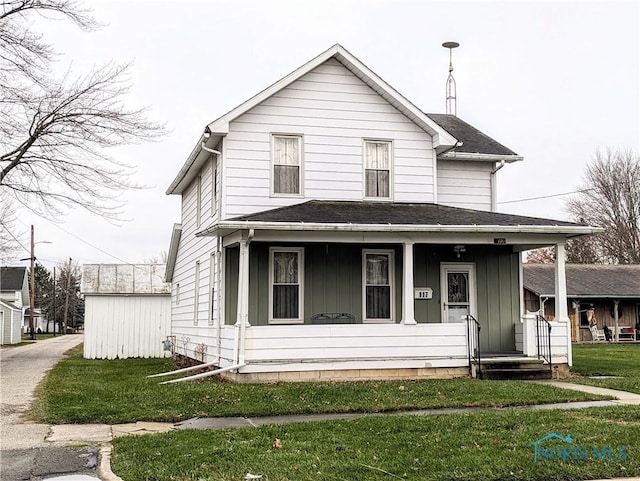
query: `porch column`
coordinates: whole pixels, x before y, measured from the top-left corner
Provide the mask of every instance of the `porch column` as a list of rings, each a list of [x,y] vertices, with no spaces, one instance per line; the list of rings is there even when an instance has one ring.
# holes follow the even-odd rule
[[[248,319],[249,298],[248,294],[249,276],[249,241],[243,238],[239,242],[239,263],[238,284],[237,307],[237,320],[235,325],[240,330],[239,334],[238,363],[241,364],[245,362],[246,327],[250,326]]]
[[[567,331],[566,335],[567,341],[567,355],[568,365],[572,366],[572,351],[570,329],[570,324],[568,314],[566,282],[566,265],[565,243],[557,243],[555,247],[555,320],[559,322],[565,323]]]
[[[405,242],[403,248],[403,293],[402,297],[403,301],[402,310],[402,324],[417,324],[414,312],[414,279],[413,242]]]

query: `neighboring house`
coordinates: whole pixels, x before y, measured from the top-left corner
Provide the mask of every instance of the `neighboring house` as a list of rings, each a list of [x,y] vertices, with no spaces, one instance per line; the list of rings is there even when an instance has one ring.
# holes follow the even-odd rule
[[[172,282],[172,330],[179,354],[198,359],[198,346],[207,346],[205,360],[229,371],[224,375],[239,380],[340,379],[469,375],[469,354],[477,351],[465,317],[472,316],[481,324],[480,351],[529,356],[533,341],[521,339],[534,331],[522,328],[521,252],[534,246],[557,246],[557,277],[563,279],[565,239],[598,231],[592,227],[559,221],[495,213],[495,175],[502,166],[523,158],[453,115],[425,114],[338,44],[208,125],[166,193],[182,197],[182,222],[174,226],[167,267],[167,280]],[[567,313],[562,311],[552,330],[554,363],[571,364]],[[559,304],[566,305],[561,281]]]
[[[163,343],[170,334],[170,285],[164,281],[165,273],[165,264],[155,264],[133,265],[127,264],[89,264],[83,266],[81,286],[81,293],[85,298],[84,347],[84,357],[90,359],[99,359],[163,357],[172,354],[163,349]]]
[[[606,324],[614,332],[617,314],[618,327],[623,331],[623,336],[619,335],[619,340],[640,340],[640,265],[567,264],[566,269],[567,304],[572,326],[572,341],[589,341],[593,340],[589,324],[594,324],[596,328],[602,330]],[[530,312],[540,311],[542,315],[548,319],[553,319],[555,315],[555,295],[554,266],[547,264],[524,264],[525,307]]]
[[[28,276],[26,267],[0,267],[0,304],[1,340],[0,344],[13,344],[21,342],[21,337],[23,326],[25,310],[29,304],[29,299]]]

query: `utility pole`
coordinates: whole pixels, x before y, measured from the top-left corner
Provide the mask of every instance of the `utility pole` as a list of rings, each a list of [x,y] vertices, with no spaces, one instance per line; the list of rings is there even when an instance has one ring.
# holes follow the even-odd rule
[[[35,226],[31,225],[31,233],[30,256],[30,263],[31,267],[30,274],[30,293],[31,291],[30,300],[30,316],[29,321],[30,337],[31,341],[36,339],[34,320],[35,312],[35,276],[34,265],[35,259],[34,250],[35,246],[34,237],[34,227]]]
[[[72,258],[69,258],[69,263],[67,271],[67,280],[66,295],[64,313],[62,327],[63,325],[62,334],[66,334],[67,326],[68,307],[69,303],[69,293],[71,281]]]
[[[56,323],[57,325],[56,318],[56,268],[54,265],[53,270],[53,301],[52,299],[53,305],[53,317],[54,321],[53,330],[53,335],[55,338],[56,332]]]

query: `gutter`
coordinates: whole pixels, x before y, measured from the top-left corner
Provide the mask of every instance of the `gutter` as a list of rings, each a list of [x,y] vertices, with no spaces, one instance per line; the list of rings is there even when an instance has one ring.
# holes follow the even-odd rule
[[[473,153],[449,151],[438,155],[438,159],[453,160],[473,160],[480,161],[503,162],[509,163],[518,161],[522,161],[524,157],[516,154],[508,155]]]
[[[206,229],[196,233],[196,237],[202,237],[215,234],[222,230],[239,230],[248,229],[290,231],[324,231],[347,232],[407,232],[430,233],[518,233],[541,234],[567,234],[571,236],[576,236],[604,232],[603,228],[588,226],[531,226],[469,225],[435,225],[413,224],[374,224],[342,223],[327,223],[303,222],[291,223],[256,221],[222,221]]]

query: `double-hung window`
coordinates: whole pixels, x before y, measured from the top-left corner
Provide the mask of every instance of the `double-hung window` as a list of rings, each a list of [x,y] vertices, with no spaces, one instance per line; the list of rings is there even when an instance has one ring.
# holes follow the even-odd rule
[[[394,254],[392,250],[365,250],[363,253],[363,293],[364,303],[365,321],[391,321],[393,317],[393,287],[394,271],[393,256]]]
[[[270,322],[299,323],[303,322],[303,269],[304,265],[303,248],[281,248],[271,247],[270,252],[269,266],[270,270]]]
[[[391,199],[391,176],[392,154],[392,143],[389,141],[366,140],[364,143],[365,153],[364,161],[365,165],[365,198],[374,198]]]
[[[301,185],[302,147],[302,137],[289,135],[273,135],[272,142],[273,146],[272,161],[272,188],[273,194],[280,195],[289,195],[296,196],[302,194]]]

